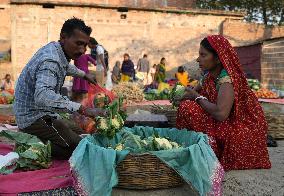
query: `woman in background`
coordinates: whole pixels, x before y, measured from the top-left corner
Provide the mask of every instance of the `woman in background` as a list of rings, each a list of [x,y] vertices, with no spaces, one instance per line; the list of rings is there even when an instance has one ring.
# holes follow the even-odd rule
[[[112,77],[112,82],[116,84],[118,84],[120,80],[121,76],[120,75],[121,71],[120,68],[121,64],[120,61],[116,61],[114,68],[113,66]]]
[[[163,57],[158,65],[156,70],[155,81],[158,83],[165,82],[166,72],[166,59]]]
[[[72,89],[72,100],[76,102],[81,102],[84,98],[88,92],[89,86],[89,82],[84,79],[76,77],[74,77]],[[89,73],[88,64],[90,61],[95,67],[96,63],[96,60],[93,59],[90,54],[82,54],[78,59],[74,61],[75,66],[79,69],[85,72],[85,73]]]
[[[122,71],[121,80],[123,82],[127,82],[132,78],[134,77],[135,73],[134,65],[131,59],[130,58],[129,54],[125,53],[123,57],[124,57],[124,60],[122,64],[121,73]]]

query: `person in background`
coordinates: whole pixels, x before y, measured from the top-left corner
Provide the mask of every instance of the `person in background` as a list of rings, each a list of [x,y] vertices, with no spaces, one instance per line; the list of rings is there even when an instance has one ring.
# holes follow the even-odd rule
[[[10,92],[12,94],[14,94],[14,83],[11,79],[11,75],[10,74],[6,74],[4,78],[1,83],[1,90],[4,90]]]
[[[90,40],[89,44],[88,44],[91,49],[91,53],[92,57],[96,60],[96,79],[98,84],[103,87],[105,84],[105,78],[107,74],[107,66],[105,60],[105,50],[102,45],[101,45],[97,42],[95,38],[91,37]]]
[[[134,65],[131,59],[130,58],[129,54],[125,53],[123,57],[124,57],[124,59],[122,64],[121,73],[122,71],[121,81],[123,82],[127,82],[132,78],[134,77],[135,72]]]
[[[157,65],[155,64],[151,67],[150,71],[150,75],[152,80],[151,82],[152,84],[155,80],[156,69]]]
[[[187,71],[186,72],[183,66],[179,66],[178,69],[178,71],[175,75],[175,77],[178,81],[180,83],[184,86],[188,86],[189,82],[189,75]]]
[[[148,76],[150,69],[150,65],[149,61],[147,57],[147,54],[145,54],[144,53],[143,58],[139,59],[137,65],[138,74],[140,72],[142,74],[143,78],[143,84],[146,85],[148,84]]]
[[[79,102],[81,102],[84,98],[87,93],[88,93],[89,85],[88,81],[87,81],[82,78],[78,77],[74,77],[73,81],[72,92],[72,101]],[[85,72],[85,73],[89,73],[88,64],[90,62],[94,65],[96,65],[96,63],[95,59],[92,58],[90,54],[84,54],[74,61],[75,66],[79,69]]]
[[[66,97],[60,94],[66,76],[70,76],[83,78],[92,84],[96,84],[94,76],[79,69],[70,63],[71,59],[76,60],[86,52],[86,48],[90,39],[92,29],[85,24],[83,20],[76,18],[72,18],[65,21],[62,27],[60,35],[60,40],[56,42],[51,42],[39,49],[34,55],[24,68],[18,79],[17,85],[15,91],[15,101],[13,107],[18,127],[20,131],[36,136],[43,142],[51,141],[51,155],[56,158],[61,159],[68,159],[81,140],[80,134],[83,132],[79,127],[72,122],[61,118],[60,113],[77,113],[93,118],[100,116],[105,116],[105,110],[87,108],[79,103],[73,102]]]
[[[160,62],[157,66],[155,77],[155,81],[158,83],[165,82],[166,72],[166,59],[163,57]]]
[[[120,69],[121,65],[120,61],[116,61],[114,68],[113,66],[112,77],[112,81],[113,83],[118,84],[120,80],[121,76],[120,77],[121,71]]]

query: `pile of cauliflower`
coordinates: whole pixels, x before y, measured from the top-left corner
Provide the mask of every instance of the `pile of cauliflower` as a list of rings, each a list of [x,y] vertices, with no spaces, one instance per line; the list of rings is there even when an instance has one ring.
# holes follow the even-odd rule
[[[124,125],[124,120],[125,120],[127,116],[125,112],[122,107],[123,105],[123,99],[124,98],[120,97],[119,98],[115,100],[111,103],[103,107],[108,111],[108,116],[104,117],[97,117],[96,120],[96,128],[97,132],[104,136],[110,138],[108,139],[112,139],[115,136],[116,132],[120,131],[121,129]]]
[[[168,150],[179,148],[181,147],[178,143],[171,141],[167,138],[163,138],[157,135],[155,136],[151,136],[143,139],[139,136],[132,133],[128,131],[123,131],[122,136],[122,141],[116,145],[114,149],[119,151],[124,150],[128,150],[133,153],[141,153],[149,151],[153,151]]]
[[[97,131],[101,134],[111,139],[112,138],[113,138],[116,133],[117,132],[122,128],[124,124],[124,120],[123,119],[118,112],[114,117],[111,118],[107,117],[98,117],[96,123],[97,121]]]

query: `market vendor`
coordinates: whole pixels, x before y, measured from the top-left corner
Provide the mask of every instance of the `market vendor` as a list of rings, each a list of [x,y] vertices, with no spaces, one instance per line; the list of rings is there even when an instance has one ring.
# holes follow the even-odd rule
[[[73,151],[81,140],[79,134],[81,130],[76,125],[72,125],[66,120],[61,119],[58,113],[63,112],[71,113],[76,112],[91,117],[104,114],[104,110],[85,108],[81,104],[70,101],[67,97],[60,95],[61,88],[67,75],[83,78],[89,82],[95,84],[95,79],[91,74],[87,74],[77,68],[73,65],[69,64],[71,59],[76,60],[86,52],[86,47],[89,41],[92,29],[85,25],[84,21],[75,18],[65,21],[61,30],[59,42],[52,42],[39,49],[24,68],[18,79],[17,85],[15,91],[15,97],[14,110],[17,124],[20,130],[26,133],[31,134],[36,136],[44,142],[49,140],[51,143],[52,156],[62,159],[68,159]]]
[[[243,72],[236,52],[226,38],[220,35],[212,35],[202,40],[200,45],[198,61],[201,69],[208,72],[203,78],[201,83],[195,89],[187,88],[184,96],[181,100],[177,115],[177,129],[185,128],[206,133],[209,137],[210,144],[219,159],[225,170],[271,168],[268,152],[266,145],[267,131],[268,129],[263,110],[252,90],[248,86],[247,81]]]

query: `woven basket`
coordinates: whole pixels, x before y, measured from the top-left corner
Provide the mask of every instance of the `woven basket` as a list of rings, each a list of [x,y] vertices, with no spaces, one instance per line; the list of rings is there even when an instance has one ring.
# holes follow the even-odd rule
[[[132,189],[145,190],[149,189],[170,188],[179,186],[185,183],[183,180],[173,169],[169,167],[158,158],[152,154],[147,153],[143,154],[128,154],[126,158],[119,164],[116,169],[118,173],[119,182],[117,187],[121,188]]]
[[[165,115],[167,117],[168,121],[169,128],[170,127],[174,127],[176,126],[176,122],[177,110],[172,108],[172,106],[160,108],[156,106],[154,106],[151,111],[152,113],[157,114]]]
[[[273,137],[276,139],[284,139],[284,114],[279,113],[267,112],[265,114],[267,122],[268,122],[268,133]]]

